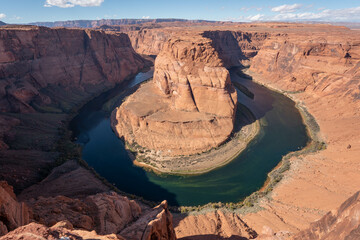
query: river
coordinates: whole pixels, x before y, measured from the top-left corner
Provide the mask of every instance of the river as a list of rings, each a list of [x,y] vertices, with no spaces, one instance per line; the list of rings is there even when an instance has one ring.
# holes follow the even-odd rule
[[[70,125],[77,142],[83,146],[82,158],[102,176],[122,191],[140,196],[147,200],[156,201],[168,200],[171,205],[192,206],[202,205],[211,202],[237,202],[263,186],[268,174],[281,160],[283,156],[292,151],[296,151],[306,146],[309,139],[300,114],[293,101],[285,96],[264,87],[248,79],[239,77],[234,71],[230,71],[232,81],[237,81],[249,89],[255,95],[254,99],[249,98],[240,92],[238,94],[238,100],[250,109],[260,121],[261,129],[258,135],[239,156],[227,165],[207,173],[195,176],[160,176],[133,165],[125,149],[122,141],[116,137],[110,126],[109,111],[119,104],[121,100],[137,88],[138,84],[152,77],[153,70],[144,73],[140,73],[131,80],[118,86],[96,98],[84,106],[73,120]]]

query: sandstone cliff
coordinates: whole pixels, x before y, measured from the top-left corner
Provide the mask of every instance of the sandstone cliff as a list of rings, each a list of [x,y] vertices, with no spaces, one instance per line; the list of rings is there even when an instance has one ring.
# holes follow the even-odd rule
[[[300,91],[311,91],[318,92],[322,94],[339,94],[343,97],[350,96],[357,98],[359,91],[357,88],[359,74],[360,44],[357,32],[350,32],[346,33],[347,38],[345,41],[340,32],[321,33],[313,34],[304,32],[302,35],[291,33],[274,36],[265,42],[257,56],[252,61],[250,70],[261,74],[270,83],[274,84],[283,90],[295,92]],[[346,85],[347,90],[343,91]]]
[[[105,34],[99,31],[87,30],[52,29],[41,27],[18,27],[0,28],[0,78],[2,79],[0,87],[0,110],[8,112],[34,112],[34,106],[50,105],[61,109],[61,103],[56,97],[61,90],[70,92],[76,89],[85,92],[89,91],[96,86],[109,86],[122,81],[128,76],[135,73],[145,66],[145,60],[135,53],[126,34]]]
[[[207,38],[211,39],[213,47],[217,50],[219,56],[223,61],[225,66],[228,68],[236,66],[248,66],[250,59],[254,57],[258,52],[261,49],[263,42],[271,35],[267,32],[260,32],[234,31],[224,31],[218,30],[216,31],[205,31],[202,35]]]
[[[120,107],[113,112],[112,123],[114,130],[130,144],[136,143],[145,148],[160,151],[164,155],[187,155],[205,151],[217,146],[224,142],[232,132],[237,100],[236,92],[231,83],[229,73],[224,66],[216,51],[211,45],[211,41],[198,35],[178,36],[166,42],[155,62],[155,69],[153,81],[145,84],[135,93],[128,98]]]
[[[107,34],[101,31],[57,28],[53,29],[42,27],[11,25],[0,27],[0,151],[0,178],[9,182],[15,189],[17,193],[44,178],[54,166],[55,159],[59,157],[57,146],[60,132],[59,131],[67,120],[67,114],[96,95],[131,76],[150,63],[139,55],[132,49],[130,41],[126,34]]]
[[[359,219],[360,209],[360,192],[358,192],[348,199],[336,210],[329,212],[323,217],[319,220],[313,223],[311,223],[309,228],[300,232],[293,237],[294,240],[306,239],[313,240],[321,240],[352,239],[359,239],[360,235],[360,223]]]
[[[136,52],[140,54],[153,55],[158,55],[160,52],[163,46],[171,36],[172,35],[174,31],[170,29],[169,30],[163,29],[145,29],[147,28],[136,31],[131,31],[127,32],[131,41],[133,47]]]
[[[21,226],[29,223],[29,219],[31,213],[26,205],[22,202],[18,202],[11,186],[10,186],[4,181],[0,181],[0,236],[1,236]]]

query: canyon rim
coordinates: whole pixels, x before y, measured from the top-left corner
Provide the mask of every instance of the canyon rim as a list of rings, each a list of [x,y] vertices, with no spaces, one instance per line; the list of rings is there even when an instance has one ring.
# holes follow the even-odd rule
[[[360,33],[355,23],[336,24],[313,22],[242,22],[171,19],[147,19],[116,19],[48,22],[28,21],[33,24],[9,24],[0,21],[0,239],[255,239],[359,239],[360,133]],[[200,185],[190,180],[206,173],[210,174],[229,165],[235,158],[245,153],[264,137],[264,131],[271,122],[265,122],[269,114],[282,114],[270,111],[277,108],[271,94],[266,99],[259,90],[252,92],[251,84],[288,97],[302,118],[301,127],[306,127],[307,135],[304,147],[287,152],[271,167],[266,180],[263,176],[253,176],[264,185],[238,201],[210,202],[197,206],[179,206],[168,204],[177,200],[176,194],[149,175],[155,172],[158,180],[170,182],[172,175],[187,184],[186,179],[201,192]],[[105,122],[106,130],[118,145],[107,145],[108,152],[115,151],[112,146],[120,146],[128,157],[119,159],[133,162],[136,166],[122,171],[128,177],[123,184],[136,187],[131,178],[137,174],[147,181],[148,185],[167,193],[172,198],[154,202],[117,187],[111,175],[97,173],[99,164],[103,169],[111,168],[100,156],[97,167],[85,161],[82,155],[86,144],[91,144],[91,134],[77,135],[71,125],[85,111],[95,122],[82,121],[82,128],[89,132]],[[60,7],[65,11],[89,8],[73,0]],[[284,5],[279,8],[272,8],[272,12],[298,11],[302,6]],[[148,69],[153,69],[152,77],[136,81],[141,72],[149,73]],[[46,1],[46,8],[57,11],[59,6],[53,1]],[[254,161],[255,168],[265,168],[266,158],[259,162]],[[295,119],[281,116],[278,120],[285,124]],[[257,106],[257,101],[266,101],[265,105]],[[212,178],[220,183],[222,178]]]

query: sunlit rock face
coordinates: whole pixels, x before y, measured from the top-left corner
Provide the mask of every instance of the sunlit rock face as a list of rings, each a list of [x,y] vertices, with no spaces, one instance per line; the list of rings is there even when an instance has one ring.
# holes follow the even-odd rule
[[[161,151],[163,155],[188,155],[206,151],[221,144],[228,138],[232,131],[237,102],[236,92],[231,83],[229,73],[212,45],[212,41],[198,34],[189,33],[182,36],[176,36],[166,42],[156,59],[153,81],[144,84],[117,109],[113,112],[112,125],[118,135],[130,143],[136,143],[143,147],[153,150]]]

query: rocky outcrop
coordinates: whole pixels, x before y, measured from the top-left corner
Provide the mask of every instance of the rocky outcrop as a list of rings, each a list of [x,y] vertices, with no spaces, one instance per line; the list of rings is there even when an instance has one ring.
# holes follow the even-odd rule
[[[225,213],[221,211],[215,211],[204,214],[189,215],[184,218],[180,215],[180,216],[175,217],[176,227],[175,229],[177,237],[184,240],[187,239],[232,239],[232,237],[241,239],[253,239],[257,237],[257,233],[253,230],[237,215],[233,213]]]
[[[23,202],[18,202],[11,186],[10,186],[4,181],[0,181],[0,237],[8,232],[13,230],[22,225],[29,223],[30,212],[27,206]]]
[[[158,55],[163,47],[163,46],[171,36],[172,34],[173,36],[174,31],[170,29],[166,30],[167,29],[149,29],[145,28],[138,31],[131,31],[127,32],[131,41],[133,47],[136,52],[140,54],[153,55]]]
[[[236,92],[231,83],[229,73],[215,50],[211,45],[211,41],[196,34],[187,36],[179,36],[167,41],[155,62],[155,69],[153,81],[145,84],[136,92],[132,95],[117,109],[112,113],[112,126],[119,136],[131,144],[138,144],[145,148],[160,151],[164,155],[188,155],[206,151],[223,143],[232,132],[237,100]]]
[[[263,43],[271,34],[267,32],[257,32],[235,31],[224,31],[218,30],[216,31],[205,31],[202,35],[207,38],[211,39],[213,47],[217,50],[219,56],[223,61],[225,66],[228,68],[238,66],[248,66],[250,59],[256,56],[261,47]]]
[[[46,198],[51,197],[56,197],[57,195],[61,195],[72,198],[84,198],[90,195],[94,195],[98,193],[105,192],[109,191],[110,189],[102,183],[102,181],[95,177],[93,173],[81,166],[74,160],[70,160],[59,166],[54,168],[49,175],[40,182],[31,186],[27,188],[21,192],[18,197],[22,200],[26,200],[28,199],[42,197]]]
[[[139,217],[141,213],[141,208],[136,202],[113,192],[108,192],[89,196],[84,199],[71,198],[63,196],[47,197],[40,197],[36,199],[30,199],[28,202],[29,206],[33,209],[33,219],[37,222],[50,227],[60,221],[69,221],[76,228],[88,230],[96,230],[97,233],[102,234],[107,234],[116,233],[123,229]]]
[[[336,210],[329,212],[323,217],[319,220],[313,223],[311,223],[309,228],[300,232],[293,237],[294,240],[308,239],[309,240],[331,240],[344,239],[349,240],[354,239],[359,239],[360,235],[360,223],[359,219],[360,211],[360,192],[358,192],[348,199]]]
[[[127,222],[125,229],[124,221],[126,212],[129,207],[123,203],[129,203],[129,201],[124,201],[119,195],[112,193],[107,196],[103,195],[91,196],[93,203],[97,205],[99,211],[96,217],[100,217],[100,219],[95,218],[95,222],[100,220],[103,223],[97,226],[103,229],[97,229],[97,231],[86,231],[94,228],[80,228],[88,230],[76,230],[73,228],[79,228],[79,225],[74,225],[70,220],[66,219],[69,209],[63,208],[62,202],[58,202],[51,211],[43,213],[42,217],[47,217],[48,214],[60,213],[64,211],[63,215],[65,219],[60,220],[51,227],[47,227],[38,223],[33,223],[20,227],[0,238],[1,240],[16,239],[32,239],[41,237],[44,239],[58,239],[62,237],[67,237],[71,239],[119,239],[150,240],[155,239],[172,240],[176,239],[172,221],[172,216],[167,207],[166,200],[154,209],[149,209],[134,222]],[[93,209],[84,208],[78,204],[71,207],[72,211],[81,211],[91,213]],[[79,222],[83,221],[88,222],[92,218],[87,219],[81,218],[79,214],[77,219],[71,219]],[[135,203],[130,201],[130,205],[136,208],[132,213],[139,211],[139,206]],[[118,230],[123,228],[119,234]],[[46,209],[46,204],[43,209]]]
[[[113,192],[107,193],[102,193],[87,197],[84,201],[90,206],[92,210],[95,214],[94,218],[95,220],[95,228],[98,233],[105,234],[116,233],[125,228],[128,224],[132,222],[140,216],[141,212],[141,208],[134,200],[130,200],[126,197],[121,196]]]
[[[266,41],[258,54],[252,61],[250,70],[261,74],[269,83],[274,84],[279,88],[293,92],[306,91],[324,92],[324,94],[337,94],[341,92],[342,96],[352,96],[358,99],[359,90],[357,87],[359,75],[360,43],[357,32],[346,32],[347,40],[344,42],[342,33],[344,29],[338,28],[338,32],[336,28],[328,33],[320,33],[312,34],[304,33],[300,35],[292,33],[284,34],[279,34]],[[347,90],[343,91],[345,85]]]
[[[176,238],[174,229],[172,216],[168,209],[167,201],[163,201],[160,205],[154,208],[146,213],[134,223],[120,232],[120,234],[127,239],[132,240],[139,240],[137,239],[146,240],[158,239],[165,240],[175,240]]]
[[[4,236],[0,238],[2,240],[24,240],[43,239],[52,240],[65,239],[69,240],[86,239],[111,240],[125,240],[122,237],[115,234],[105,235],[98,235],[95,231],[75,230],[70,222],[64,221],[58,223],[51,227],[47,227],[43,225],[36,223],[31,223],[25,226],[20,227]]]

